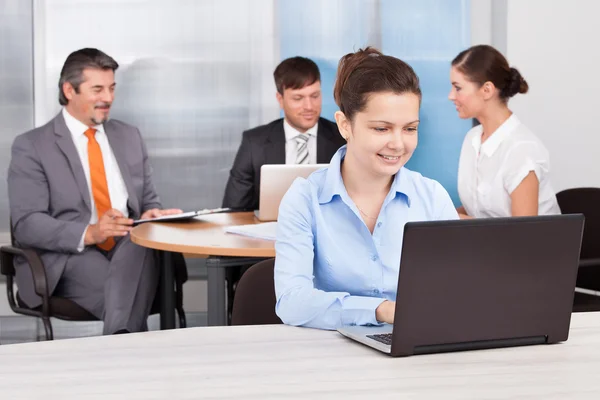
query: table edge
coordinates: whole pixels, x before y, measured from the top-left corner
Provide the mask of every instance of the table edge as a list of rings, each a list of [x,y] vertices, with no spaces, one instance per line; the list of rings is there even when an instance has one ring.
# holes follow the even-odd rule
[[[135,227],[130,233],[131,241],[140,246],[152,249],[166,251],[185,253],[197,255],[212,256],[250,257],[270,258],[275,257],[275,248],[230,248],[210,246],[192,246],[176,244],[168,244],[163,242],[159,242],[140,237],[135,234]]]

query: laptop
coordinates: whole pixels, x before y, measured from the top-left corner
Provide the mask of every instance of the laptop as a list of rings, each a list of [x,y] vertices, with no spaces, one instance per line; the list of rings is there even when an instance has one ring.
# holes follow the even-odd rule
[[[329,164],[266,164],[261,167],[261,173],[259,201],[259,210],[255,210],[255,214],[258,219],[262,221],[277,221],[279,206],[283,197],[295,179],[299,177],[306,178],[316,170],[328,167]]]
[[[422,222],[413,222],[405,224],[399,274],[394,324],[379,326],[347,326],[338,330],[342,335],[393,356],[405,356],[419,354],[540,344],[548,344],[566,341],[568,337],[584,222],[583,214]]]

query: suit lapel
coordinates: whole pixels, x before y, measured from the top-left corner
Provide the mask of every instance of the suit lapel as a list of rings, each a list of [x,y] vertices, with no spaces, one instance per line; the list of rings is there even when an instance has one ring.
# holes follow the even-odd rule
[[[332,155],[336,152],[339,147],[335,142],[334,133],[324,124],[319,119],[317,138],[317,163],[323,164],[327,164],[331,161]]]
[[[54,127],[55,133],[58,137],[57,142],[56,140],[57,145],[67,159],[74,177],[88,210],[91,212],[91,203],[88,185],[78,152],[73,141],[71,134],[66,125],[61,112],[54,120]]]
[[[283,118],[279,122],[274,125],[265,142],[264,149],[264,164],[286,164],[285,134],[283,126]]]
[[[120,142],[119,133],[114,131],[110,123],[105,123],[104,128],[109,144],[117,162],[128,193],[128,207],[134,211],[134,215],[140,215],[140,209],[138,200],[135,191],[133,183],[128,166],[126,162],[127,156],[125,147]]]

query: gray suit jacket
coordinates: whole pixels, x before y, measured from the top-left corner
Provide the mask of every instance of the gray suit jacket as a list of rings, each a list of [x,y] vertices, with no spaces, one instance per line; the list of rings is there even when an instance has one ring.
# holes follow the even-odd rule
[[[50,293],[54,290],[63,272],[69,255],[77,252],[78,245],[91,217],[91,204],[88,187],[83,168],[71,135],[61,113],[45,125],[18,136],[14,141],[8,175],[8,188],[11,219],[16,243],[21,246],[37,249],[45,265]],[[128,207],[131,218],[138,218],[145,210],[162,207],[151,179],[151,170],[145,145],[137,128],[116,120],[110,120],[104,124],[105,132],[122,174],[128,193]],[[39,305],[42,301],[35,293],[29,269],[23,259],[16,259],[15,263],[17,283],[21,299],[31,307]]]

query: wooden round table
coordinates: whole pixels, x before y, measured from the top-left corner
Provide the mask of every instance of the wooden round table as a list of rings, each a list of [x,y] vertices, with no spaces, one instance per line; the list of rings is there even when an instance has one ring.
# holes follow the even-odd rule
[[[141,224],[131,231],[131,240],[141,246],[162,251],[161,308],[161,327],[172,329],[175,325],[173,286],[173,273],[170,252],[180,252],[188,256],[207,257],[208,289],[208,325],[226,325],[227,321],[225,282],[225,268],[230,267],[251,264],[263,258],[275,257],[274,241],[251,238],[226,232],[226,227],[261,223],[255,217],[253,212],[237,212],[207,215],[181,222],[158,222]]]

